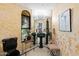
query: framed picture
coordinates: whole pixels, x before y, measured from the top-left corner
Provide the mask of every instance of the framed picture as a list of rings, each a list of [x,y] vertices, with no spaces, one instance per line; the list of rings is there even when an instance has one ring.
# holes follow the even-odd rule
[[[65,10],[62,14],[59,15],[59,30],[65,32],[71,32],[71,9],[67,9],[69,10]]]

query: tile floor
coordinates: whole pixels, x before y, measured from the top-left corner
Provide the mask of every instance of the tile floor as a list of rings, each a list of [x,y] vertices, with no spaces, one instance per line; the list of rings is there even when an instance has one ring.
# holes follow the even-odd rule
[[[35,47],[37,48],[33,49],[25,54],[23,55],[26,56],[24,55],[29,56],[50,56],[50,52],[48,48],[44,47],[43,48]]]
[[[27,56],[50,56],[50,54],[49,50],[45,47],[41,48],[38,47],[34,49],[27,53]]]

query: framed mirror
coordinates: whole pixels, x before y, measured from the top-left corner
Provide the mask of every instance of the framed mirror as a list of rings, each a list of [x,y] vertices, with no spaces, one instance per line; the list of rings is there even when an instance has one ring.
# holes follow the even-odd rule
[[[66,10],[59,15],[59,27],[60,31],[67,32],[71,32],[72,31],[71,24],[71,9],[68,9]]]
[[[20,41],[25,42],[23,41],[27,40],[27,38],[29,35],[31,27],[31,20],[30,22],[31,18],[30,14],[27,10],[23,10],[21,16],[21,38],[22,40]]]

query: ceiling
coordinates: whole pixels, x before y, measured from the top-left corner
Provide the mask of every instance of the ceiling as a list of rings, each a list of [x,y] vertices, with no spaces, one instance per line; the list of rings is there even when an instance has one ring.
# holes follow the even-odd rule
[[[44,9],[48,10],[46,9],[50,10],[57,4],[54,3],[21,3],[17,4],[23,7],[28,8],[33,10],[38,9]]]
[[[35,18],[42,17],[40,18],[44,17],[42,18],[49,16],[47,17],[51,16],[51,11],[56,4],[54,3],[19,3],[18,5],[23,7],[26,8],[32,9],[32,14]]]

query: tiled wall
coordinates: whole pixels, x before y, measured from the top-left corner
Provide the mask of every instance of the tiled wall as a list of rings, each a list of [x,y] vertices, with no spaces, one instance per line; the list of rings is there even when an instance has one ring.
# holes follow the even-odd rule
[[[62,55],[66,55],[64,56],[69,55],[79,55],[79,11],[78,13],[79,9],[79,4],[57,4],[53,9],[52,15],[53,13],[52,18],[52,27],[55,28],[56,32],[56,41],[61,51]],[[59,31],[59,24],[58,20],[59,22],[58,17],[59,13],[60,14],[65,10],[69,9],[70,7],[72,11],[71,18],[72,16],[71,22],[72,20],[72,32],[63,32]]]

